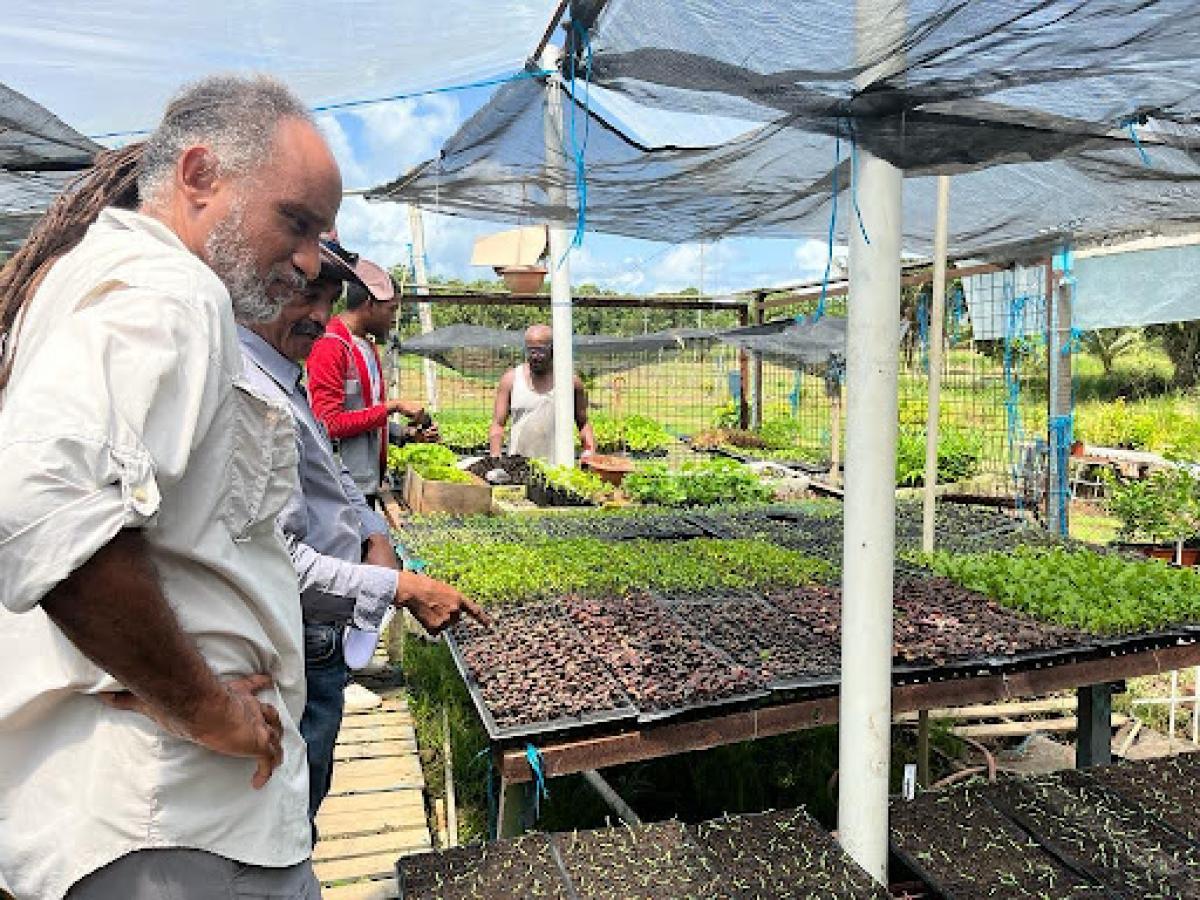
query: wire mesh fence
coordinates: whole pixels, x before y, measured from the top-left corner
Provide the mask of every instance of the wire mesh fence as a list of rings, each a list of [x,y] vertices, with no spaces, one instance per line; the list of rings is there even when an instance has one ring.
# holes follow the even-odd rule
[[[971,275],[951,282],[945,297],[938,482],[954,483],[956,491],[971,495],[1013,498],[1016,505],[1035,508],[1044,501],[1047,479],[1048,326],[1045,265]],[[828,466],[844,444],[844,368],[836,361],[795,367],[763,360],[719,340],[668,350],[614,353],[602,359],[580,356],[578,369],[588,391],[589,408],[600,437],[623,422],[649,420],[677,439],[719,435],[699,445],[711,448],[726,440],[749,456],[797,459]],[[930,283],[917,281],[904,289],[898,401],[899,411],[898,486],[917,487],[923,479],[929,387]],[[447,442],[468,450],[485,447],[497,381],[503,370],[520,362],[519,350],[472,349],[471,376],[437,365],[438,414]],[[575,312],[576,333],[631,335],[667,328],[730,329],[749,318],[729,311],[663,310],[647,297],[645,308]],[[516,329],[548,319],[546,309],[507,305],[503,316],[486,306],[461,306],[452,311],[439,300],[441,321],[485,323]],[[423,395],[422,358],[400,353],[392,357],[402,394]],[[813,315],[811,300],[788,305],[785,299],[770,300],[769,319]],[[829,302],[823,315],[845,315],[845,303]],[[418,326],[407,322],[401,336],[414,335]]]

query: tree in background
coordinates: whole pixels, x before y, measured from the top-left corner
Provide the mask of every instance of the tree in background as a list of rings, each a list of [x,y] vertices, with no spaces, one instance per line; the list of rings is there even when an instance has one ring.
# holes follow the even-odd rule
[[[1173,386],[1182,390],[1193,389],[1200,381],[1200,321],[1149,326],[1146,330],[1146,335],[1158,339],[1174,366]]]
[[[1141,347],[1144,342],[1143,330],[1139,328],[1103,328],[1081,333],[1080,340],[1081,348],[1097,357],[1101,363],[1105,374],[1111,374],[1116,359]]]

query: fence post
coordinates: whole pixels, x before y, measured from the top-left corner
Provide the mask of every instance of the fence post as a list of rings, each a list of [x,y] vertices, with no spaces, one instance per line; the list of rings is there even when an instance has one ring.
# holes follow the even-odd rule
[[[410,203],[409,208],[410,233],[413,246],[413,263],[416,294],[427,297],[429,293],[425,249],[425,239],[422,213],[420,207]],[[437,375],[434,361],[424,357],[422,364],[423,368],[427,408],[435,413],[438,409]],[[433,330],[431,307],[429,302],[417,302],[421,334],[427,334]]]
[[[746,430],[750,427],[749,374],[749,353],[743,349],[738,349],[738,356],[740,385],[739,396],[739,429]],[[748,303],[739,307],[738,311],[739,327],[747,327],[750,322],[750,311]]]
[[[753,356],[753,384],[754,388],[751,427],[756,430],[761,429],[763,422],[763,375],[764,365],[761,353],[755,352]],[[765,319],[762,294],[755,294],[751,304],[752,321],[756,325],[762,325]]]
[[[1047,318],[1048,403],[1046,517],[1048,529],[1053,533],[1067,535],[1069,528],[1070,479],[1069,475],[1073,404],[1071,339],[1072,329],[1072,284],[1064,273],[1056,278],[1051,261],[1046,302]]]

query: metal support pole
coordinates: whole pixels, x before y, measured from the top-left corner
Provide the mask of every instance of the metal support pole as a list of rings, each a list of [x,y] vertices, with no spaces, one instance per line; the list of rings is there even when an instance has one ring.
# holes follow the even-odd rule
[[[535,786],[528,782],[510,782],[501,778],[499,802],[497,817],[497,838],[516,837],[528,831],[533,825],[533,807],[531,796]]]
[[[583,777],[588,783],[625,824],[632,826],[641,825],[642,821],[632,809],[595,768],[582,771]]]
[[[420,207],[410,204],[409,209],[410,232],[413,248],[414,277],[416,284],[416,293],[420,296],[429,296],[425,249],[425,239],[422,213]],[[423,364],[426,404],[428,410],[437,411],[438,403],[437,378],[435,364],[432,360],[425,358]],[[427,334],[433,330],[431,307],[429,302],[417,302],[418,314],[422,334]]]
[[[1080,687],[1077,691],[1077,719],[1078,727],[1076,751],[1076,768],[1100,765],[1108,765],[1112,762],[1111,747],[1112,685],[1107,683]]]
[[[572,301],[568,254],[570,239],[568,231],[554,222],[549,227],[549,264],[551,275],[551,297],[553,344],[554,419],[555,430],[552,462],[557,465],[573,466],[575,462],[574,449],[575,429]],[[561,78],[558,72],[561,49],[548,44],[543,50],[541,64],[543,69],[553,72],[547,80],[544,132],[545,162],[550,205],[555,208],[566,208],[566,168],[563,144],[563,119]]]
[[[838,837],[849,854],[879,883],[887,884],[888,814],[891,709],[892,607],[895,525],[895,460],[898,425],[898,380],[901,278],[902,171],[862,147],[850,188],[861,203],[862,228],[850,226],[850,297],[847,330],[847,382],[840,708]],[[878,60],[886,48],[897,47],[905,29],[906,4],[890,0],[859,0],[856,12],[858,60]],[[887,68],[871,67],[855,81],[860,89],[893,72],[903,59],[887,57]]]
[[[931,301],[928,361],[928,398],[927,431],[923,502],[922,550],[927,553],[934,549],[935,531],[935,496],[937,480],[937,459],[939,436],[940,393],[943,363],[943,343],[950,181],[949,176],[942,175],[937,178],[937,216],[934,239],[934,265]]]
[[[1047,297],[1048,323],[1048,343],[1047,352],[1049,387],[1048,417],[1047,512],[1046,520],[1049,532],[1066,535],[1069,529],[1069,503],[1070,427],[1065,425],[1073,411],[1072,380],[1072,356],[1069,348],[1072,316],[1072,283],[1065,278],[1051,279],[1054,289]]]

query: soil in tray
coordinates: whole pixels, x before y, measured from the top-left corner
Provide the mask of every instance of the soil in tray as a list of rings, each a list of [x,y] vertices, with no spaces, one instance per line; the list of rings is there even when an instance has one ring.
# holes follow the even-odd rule
[[[479,685],[481,696],[498,727],[503,728],[579,716],[585,713],[606,711],[629,706],[622,690],[604,664],[595,656],[560,608],[551,604],[531,604],[523,606],[506,606],[493,611],[494,625],[490,629],[464,619],[452,632],[471,677]]]
[[[719,896],[713,889],[713,877],[703,856],[690,841],[683,825],[675,820],[630,828],[622,827],[555,835],[563,867],[571,881],[575,894],[582,900],[661,900],[667,898],[706,900]]]
[[[549,836],[542,834],[531,834],[513,840],[481,847],[457,848],[441,852],[404,857],[398,863],[402,899],[407,900],[528,900],[533,897],[551,900],[570,900],[549,848]]]
[[[1085,772],[1092,779],[1116,792],[1122,797],[1194,841],[1200,844],[1200,754],[1189,754],[1145,762],[1127,763],[1090,769]]]
[[[1086,635],[1073,629],[1045,624],[1001,606],[985,596],[960,587],[945,578],[911,576],[897,576],[894,589],[894,659],[897,664],[935,666],[963,660],[1008,656],[1021,653],[1077,646],[1087,640]],[[807,624],[814,632],[836,643],[840,628],[841,590],[826,586],[808,586],[792,589],[769,591],[767,597],[770,603],[784,613]]]
[[[1077,646],[1087,641],[1086,634],[1072,629],[1043,623],[1004,607],[981,594],[959,587],[948,579],[935,577],[908,577],[897,580],[894,590],[895,625],[894,630],[894,650],[896,658],[905,662],[941,664],[954,659],[981,656],[1009,656],[1017,653]]]
[[[507,483],[523,485],[528,483],[531,470],[528,460],[522,456],[507,456],[495,457],[487,456],[477,461],[468,467],[468,471],[483,479],[489,471],[500,469],[507,473],[510,479]]]
[[[702,848],[717,876],[712,898],[771,898],[775,900],[806,900],[812,898],[886,898],[888,894],[871,880],[803,810],[787,810],[711,821],[692,827],[696,843]]]
[[[643,712],[679,708],[748,693],[755,688],[750,671],[704,641],[698,630],[674,617],[648,595],[636,594],[626,597],[599,599],[569,598],[565,603],[567,611],[595,652],[608,664],[636,706]]]
[[[1120,896],[1131,897],[1200,897],[1200,849],[1108,790],[1091,783],[1076,773],[1066,772],[1056,776],[1000,783],[989,792],[989,800],[1049,849]]]
[[[671,604],[675,614],[699,630],[707,641],[725,652],[737,663],[749,670],[760,687],[785,680],[837,675],[840,652],[837,642],[827,631],[804,620],[790,616],[756,598],[722,598]]]
[[[890,837],[892,845],[935,890],[959,900],[994,898],[1096,898],[1111,896],[1105,890],[1077,874],[1055,859],[1014,823],[987,802],[979,788],[969,786],[922,795],[912,802],[893,802],[890,812]]]

